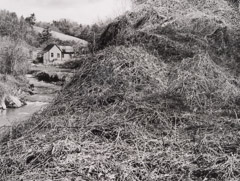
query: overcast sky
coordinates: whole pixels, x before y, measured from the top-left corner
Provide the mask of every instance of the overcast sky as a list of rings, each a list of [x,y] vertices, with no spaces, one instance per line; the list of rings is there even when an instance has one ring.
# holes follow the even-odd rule
[[[37,21],[45,21],[50,22],[53,20],[58,20],[62,18],[70,19],[79,23],[86,24],[90,24],[96,21],[100,20],[104,20],[110,17],[114,17],[131,8],[131,0],[0,0],[0,9],[4,9],[8,10],[12,12],[16,12],[18,16],[24,15],[24,17],[28,16],[32,13],[35,13]]]

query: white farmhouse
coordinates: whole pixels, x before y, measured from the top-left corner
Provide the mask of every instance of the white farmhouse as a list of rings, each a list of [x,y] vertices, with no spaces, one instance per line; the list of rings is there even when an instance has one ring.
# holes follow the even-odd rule
[[[43,62],[44,64],[55,63],[60,63],[65,61],[70,60],[72,59],[74,55],[74,51],[73,47],[69,46],[59,46],[55,44],[50,44],[46,47],[45,47],[41,53],[43,57]]]

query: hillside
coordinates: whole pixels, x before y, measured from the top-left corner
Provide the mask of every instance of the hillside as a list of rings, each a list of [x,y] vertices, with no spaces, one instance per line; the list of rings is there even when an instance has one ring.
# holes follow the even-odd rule
[[[240,125],[239,121],[240,111],[239,53],[240,27],[240,16],[237,5],[232,1],[218,0],[199,1],[195,0],[137,0],[135,9],[119,17],[107,26],[98,43],[98,50],[95,54],[86,56],[78,62],[79,68],[75,76],[63,88],[50,106],[22,124],[16,125],[8,132],[4,133],[0,142],[0,174],[3,180],[69,180],[150,181],[176,181],[219,181],[240,180],[240,151],[239,147]]]
[[[84,46],[88,45],[87,44],[87,42],[86,41],[72,36],[66,35],[65,34],[54,31],[51,31],[52,36],[57,39],[59,39],[63,41],[74,41],[83,45]],[[38,33],[42,33],[43,29],[43,28],[35,26],[33,26],[33,29]]]

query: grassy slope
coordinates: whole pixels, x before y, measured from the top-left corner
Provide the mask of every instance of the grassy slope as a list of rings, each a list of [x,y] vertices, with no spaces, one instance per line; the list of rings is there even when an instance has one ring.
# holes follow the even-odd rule
[[[103,35],[100,44],[104,46],[111,46],[100,51],[93,57],[81,60],[79,71],[73,79],[66,85],[52,104],[41,113],[34,115],[32,119],[21,125],[17,125],[1,140],[0,173],[2,180],[64,180],[128,180],[240,180],[239,135],[240,126],[238,117],[240,85],[236,76],[226,68],[237,65],[236,60],[238,55],[233,46],[237,41],[237,35],[238,25],[233,22],[238,20],[239,16],[225,1],[207,1],[203,4],[191,4],[187,1],[166,1],[162,0],[153,5],[150,0],[137,10],[121,17],[110,25]]]
[[[59,39],[63,41],[74,41],[81,44],[85,46],[87,45],[87,42],[84,40],[71,36],[61,33],[55,31],[51,31],[53,37]],[[43,28],[35,26],[33,27],[36,32],[41,33],[42,33],[43,29]]]

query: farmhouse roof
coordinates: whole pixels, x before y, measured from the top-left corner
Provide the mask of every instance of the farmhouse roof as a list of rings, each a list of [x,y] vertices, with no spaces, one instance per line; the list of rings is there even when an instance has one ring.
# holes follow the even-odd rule
[[[74,51],[73,47],[69,46],[59,46],[55,44],[50,44],[46,46],[41,53],[45,53],[49,51],[55,46],[64,54],[73,54],[74,52]]]
[[[50,44],[48,45],[44,48],[42,52],[44,53],[49,51],[50,50],[55,46],[62,52],[62,50],[55,44]]]

